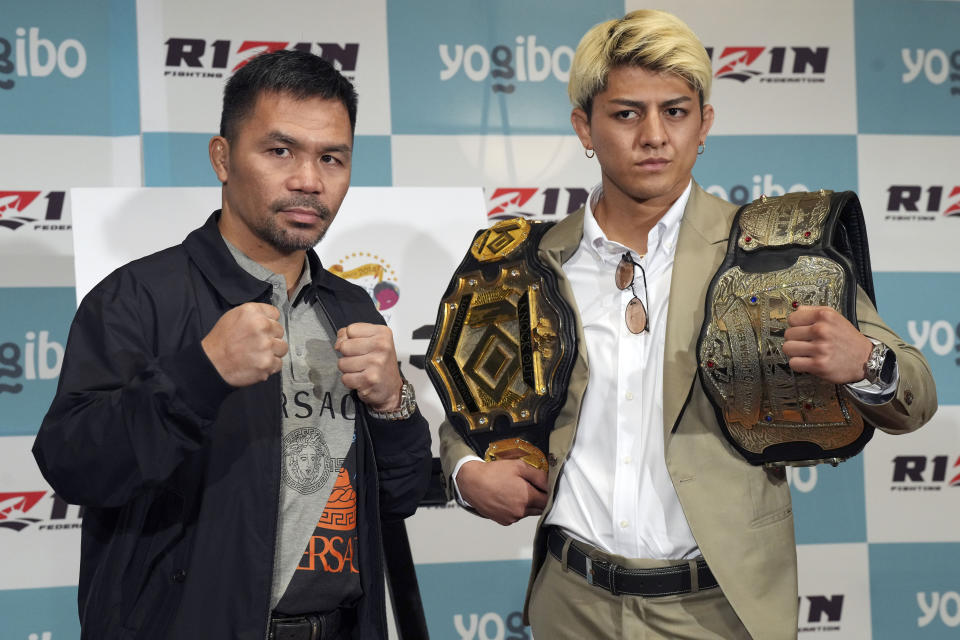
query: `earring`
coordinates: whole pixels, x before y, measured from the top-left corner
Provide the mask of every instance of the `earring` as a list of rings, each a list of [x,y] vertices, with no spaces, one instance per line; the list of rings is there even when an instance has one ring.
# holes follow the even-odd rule
[[[585,148],[584,153],[587,158],[592,158],[596,155],[593,149]]]
[[[698,156],[703,154],[705,150],[705,145],[702,141],[698,146],[697,153]]]

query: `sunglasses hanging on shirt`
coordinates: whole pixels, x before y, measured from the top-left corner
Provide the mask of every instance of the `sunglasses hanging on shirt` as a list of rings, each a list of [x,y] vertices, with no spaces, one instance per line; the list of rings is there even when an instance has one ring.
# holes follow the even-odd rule
[[[616,286],[622,291],[629,288],[633,296],[626,307],[625,316],[626,326],[631,333],[639,334],[649,330],[648,316],[645,306],[634,290],[635,272],[635,267],[640,269],[645,293],[648,291],[643,267],[633,259],[630,253],[626,251],[622,256],[615,273]]]

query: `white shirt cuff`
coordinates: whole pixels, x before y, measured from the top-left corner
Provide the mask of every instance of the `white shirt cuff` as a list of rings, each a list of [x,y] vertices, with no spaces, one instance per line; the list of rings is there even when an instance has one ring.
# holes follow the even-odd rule
[[[477,456],[469,455],[460,459],[457,463],[453,471],[451,480],[454,488],[456,501],[462,506],[468,508],[473,508],[461,495],[457,482],[457,476],[462,466],[466,463],[472,461],[478,461],[483,462],[483,460]]]
[[[849,383],[845,385],[855,398],[865,404],[876,405],[883,404],[890,400],[895,395],[899,380],[899,364],[894,362],[894,369],[892,379],[888,384],[883,382],[871,383],[865,379],[853,383]]]

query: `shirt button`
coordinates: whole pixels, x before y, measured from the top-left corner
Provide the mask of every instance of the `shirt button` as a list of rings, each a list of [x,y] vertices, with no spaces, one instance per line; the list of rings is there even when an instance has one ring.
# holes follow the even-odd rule
[[[626,465],[628,465],[632,463],[632,457],[630,456],[625,456],[623,459],[623,463]]]
[[[625,398],[629,401],[633,399],[633,393],[629,391],[628,390],[625,394]]]
[[[619,524],[621,528],[627,528],[629,525],[628,521],[626,520],[621,520]]]

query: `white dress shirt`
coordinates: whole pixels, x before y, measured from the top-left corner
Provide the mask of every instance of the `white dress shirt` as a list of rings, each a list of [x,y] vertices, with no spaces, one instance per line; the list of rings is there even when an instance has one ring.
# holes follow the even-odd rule
[[[594,187],[585,209],[583,237],[576,252],[562,267],[572,287],[581,318],[588,357],[589,376],[575,441],[558,482],[554,504],[545,523],[559,526],[575,537],[611,553],[632,558],[675,559],[696,557],[700,553],[685,517],[665,463],[663,433],[663,363],[670,287],[680,222],[691,191],[692,182],[648,234],[646,255],[642,257],[623,245],[608,239],[592,214],[601,196],[601,186]],[[645,272],[647,289],[639,267],[634,269],[634,290],[648,311],[649,331],[632,335],[625,323],[625,310],[633,295],[629,287],[622,292],[615,284],[615,272],[623,254],[629,252]]]

